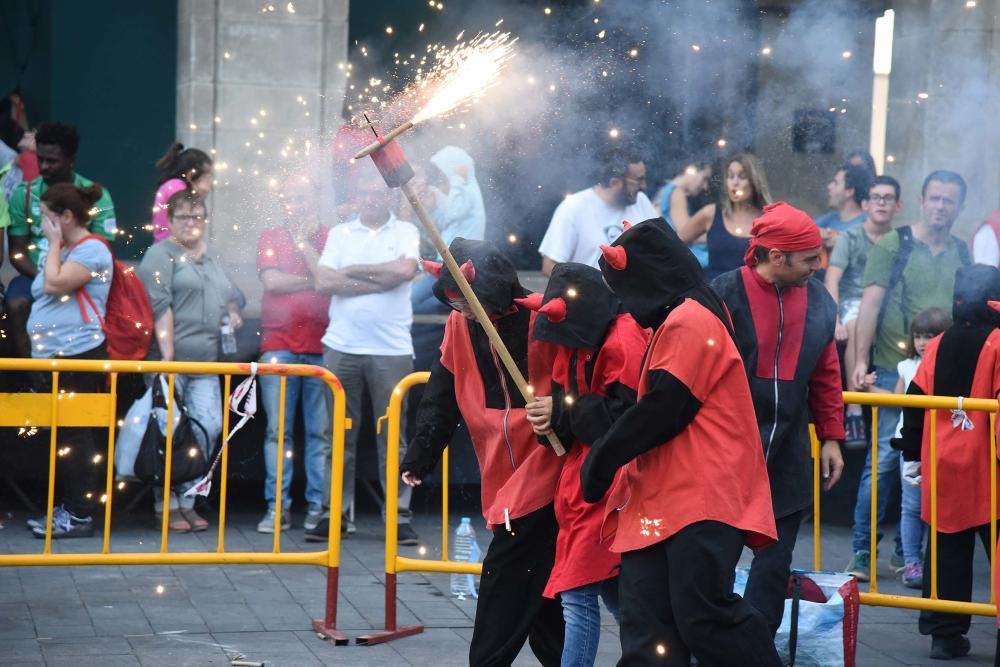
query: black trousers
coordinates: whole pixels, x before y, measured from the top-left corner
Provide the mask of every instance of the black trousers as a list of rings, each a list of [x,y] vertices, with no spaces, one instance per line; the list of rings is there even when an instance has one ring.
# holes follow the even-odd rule
[[[782,620],[793,555],[799,529],[802,521],[803,511],[799,511],[776,520],[778,542],[755,552],[751,567],[745,592],[745,597],[763,616],[773,637],[777,632]]]
[[[561,604],[558,599],[549,599],[542,596],[553,566],[558,528],[552,504],[511,522],[511,532],[501,525],[496,528],[484,560],[473,635],[470,647],[470,667],[507,666],[514,661],[527,639],[532,651],[544,667],[559,666],[563,649],[564,623]]]
[[[620,580],[622,658],[618,665],[630,667],[645,665],[688,666],[693,654],[704,667],[780,667],[781,663],[764,619],[752,606],[733,592],[735,569],[743,547],[744,533],[723,523],[704,521],[686,527],[665,541],[640,550],[623,553]]]
[[[971,601],[973,582],[973,559],[977,534],[986,551],[988,558],[992,559],[993,551],[989,543],[990,526],[987,524],[956,533],[937,533],[938,556],[937,565],[939,598],[946,600]],[[971,620],[970,615],[924,611],[920,612],[918,630],[923,635],[946,636],[964,635],[969,631]],[[925,550],[923,589],[923,597],[929,597],[931,580],[930,539]]]
[[[99,505],[99,498],[104,492],[106,448],[97,446],[99,437],[106,443],[107,430],[87,427],[58,428],[58,448],[70,450],[57,460],[57,481],[61,480],[63,490],[62,494],[64,507],[79,519],[91,516]],[[105,391],[106,375],[99,373],[73,372],[59,372],[59,391],[82,393],[97,393]],[[62,359],[107,359],[106,345],[102,342],[98,347],[77,355],[60,357]],[[38,376],[37,390],[44,392],[51,392],[51,374],[41,372]],[[100,453],[103,457],[95,464],[94,457]]]

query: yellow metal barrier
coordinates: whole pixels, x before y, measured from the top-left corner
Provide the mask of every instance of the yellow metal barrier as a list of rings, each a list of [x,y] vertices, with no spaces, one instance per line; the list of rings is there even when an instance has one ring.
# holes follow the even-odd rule
[[[281,375],[280,387],[277,470],[277,489],[281,489],[284,460],[285,391],[288,376],[312,377],[323,381],[333,394],[332,447],[330,485],[330,515],[327,547],[322,551],[302,552],[281,552],[281,530],[275,531],[271,552],[229,552],[225,550],[225,530],[227,514],[228,447],[223,449],[220,464],[220,498],[217,546],[213,552],[172,552],[168,551],[169,515],[163,511],[159,551],[146,553],[111,552],[110,539],[113,505],[115,426],[119,373],[161,373],[167,375],[169,392],[172,397],[176,374],[216,374],[224,377],[224,405],[228,406],[232,376],[251,374],[251,363],[220,363],[43,359],[0,359],[0,371],[30,371],[52,373],[52,389],[49,395],[0,393],[0,425],[28,428],[49,427],[50,431],[45,543],[41,554],[0,554],[0,566],[242,564],[286,564],[315,565],[327,568],[327,598],[324,618],[313,621],[314,630],[338,644],[347,644],[347,639],[336,627],[338,576],[340,557],[340,533],[345,429],[349,428],[343,386],[329,370],[317,366],[256,363],[257,375]],[[101,551],[97,553],[52,553],[52,520],[55,492],[58,431],[62,427],[95,427],[108,429],[104,507],[104,530]],[[109,393],[77,393],[59,391],[59,377],[61,372],[86,372],[106,374],[109,379]],[[170,462],[173,452],[173,400],[168,402],[168,429],[165,446],[166,459]],[[171,465],[165,465],[163,488],[168,499],[171,486]],[[281,526],[282,493],[276,494],[276,525]],[[229,433],[229,409],[223,409],[223,434]]]
[[[951,613],[993,616],[997,614],[994,578],[996,564],[991,552],[990,564],[990,600],[989,604],[938,599],[937,526],[937,411],[959,408],[958,399],[953,397],[894,395],[844,392],[844,403],[872,406],[871,471],[871,557],[869,591],[859,593],[862,604]],[[929,471],[925,461],[922,467],[929,472],[924,481],[930,485],[930,560],[929,567],[931,582],[929,598],[885,594],[878,591],[877,564],[878,519],[877,515],[878,483],[878,421],[880,407],[919,408],[930,410]],[[997,400],[965,398],[961,406],[965,411],[990,412],[990,495],[991,507],[990,522],[991,548],[995,548],[997,532],[997,470],[996,415],[998,404]],[[820,475],[819,444],[814,431],[811,431],[814,468],[814,568],[821,571],[820,530]]]
[[[481,563],[459,563],[448,560],[449,523],[448,518],[448,448],[444,450],[441,463],[442,477],[442,511],[441,560],[402,557],[398,555],[397,535],[398,497],[400,480],[399,463],[399,448],[403,401],[406,394],[413,386],[427,382],[430,376],[429,372],[419,372],[408,375],[399,382],[393,392],[386,417],[388,422],[386,470],[385,607],[384,630],[357,637],[357,644],[372,645],[423,632],[423,625],[397,626],[396,601],[396,579],[399,572],[430,572],[480,575],[482,570]]]
[[[384,629],[357,638],[359,644],[372,645],[423,632],[423,625],[398,626],[396,610],[397,576],[399,572],[427,572],[481,575],[482,565],[478,563],[459,563],[448,560],[448,449],[444,451],[442,462],[442,528],[440,560],[400,557],[397,545],[397,503],[400,479],[398,446],[401,430],[403,397],[416,384],[427,383],[430,373],[413,373],[400,381],[393,393],[387,414],[379,420],[388,422],[386,475],[385,614]],[[872,484],[871,553],[875,554],[877,537],[878,449],[877,427],[880,407],[913,407],[931,410],[929,485],[931,492],[931,598],[885,594],[877,591],[876,559],[872,559],[870,591],[860,593],[861,603],[869,605],[990,616],[997,614],[994,580],[995,559],[991,558],[991,591],[990,604],[937,599],[937,437],[936,430],[937,410],[958,408],[958,399],[953,397],[892,395],[844,392],[844,402],[872,406]],[[995,546],[997,531],[996,490],[997,481],[995,420],[999,402],[985,399],[963,399],[964,410],[990,412],[991,508],[991,539]],[[819,441],[811,427],[814,479],[814,569],[822,570],[820,512],[821,503]]]

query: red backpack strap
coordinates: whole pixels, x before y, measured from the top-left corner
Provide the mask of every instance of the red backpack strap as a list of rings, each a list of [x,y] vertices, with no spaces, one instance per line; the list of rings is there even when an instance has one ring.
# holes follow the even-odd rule
[[[104,327],[104,321],[91,297],[86,291],[85,287],[81,287],[76,289],[76,295],[82,317],[85,323],[90,323],[91,321],[86,308],[85,301],[93,311],[103,330]],[[91,239],[96,239],[102,241],[112,255],[112,260],[114,263],[114,256],[109,243],[105,238],[99,235],[91,233],[86,235],[73,244],[68,250],[71,251],[85,241]]]
[[[89,233],[70,246],[68,250],[72,250],[87,240],[94,239],[101,241],[108,249],[112,255],[112,259],[114,259],[114,254],[110,244],[107,239],[97,234]]]

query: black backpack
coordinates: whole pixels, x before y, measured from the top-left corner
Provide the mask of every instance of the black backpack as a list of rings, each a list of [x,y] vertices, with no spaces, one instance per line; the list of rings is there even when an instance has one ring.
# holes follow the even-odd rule
[[[892,291],[900,283],[904,294],[906,289],[904,275],[904,271],[914,248],[912,226],[904,225],[895,230],[899,239],[899,248],[893,263],[888,284],[886,288],[886,295],[882,302],[877,320],[876,333],[881,329]],[[958,250],[963,266],[968,266],[972,264],[972,260],[966,243],[958,242]],[[909,322],[904,311],[903,317],[904,330],[909,334]],[[870,354],[874,354],[874,343]]]

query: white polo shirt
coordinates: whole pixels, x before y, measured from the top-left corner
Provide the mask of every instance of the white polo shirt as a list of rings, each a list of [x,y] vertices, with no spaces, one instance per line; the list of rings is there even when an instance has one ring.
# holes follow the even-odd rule
[[[339,352],[368,355],[413,355],[413,348],[411,335],[412,309],[410,298],[411,282],[407,281],[386,292],[348,297],[333,295],[329,309],[329,326],[321,341],[324,345]],[[354,265],[386,263],[404,257],[417,260],[419,248],[419,233],[414,225],[391,216],[387,223],[376,229],[367,228],[358,219],[336,226],[330,232],[318,265],[338,270]]]
[[[612,244],[623,231],[623,220],[635,224],[659,216],[644,192],[639,192],[635,203],[623,208],[608,206],[591,187],[568,196],[557,208],[539,248],[540,254],[558,262],[578,262],[598,268],[598,260],[601,255],[600,244]]]

